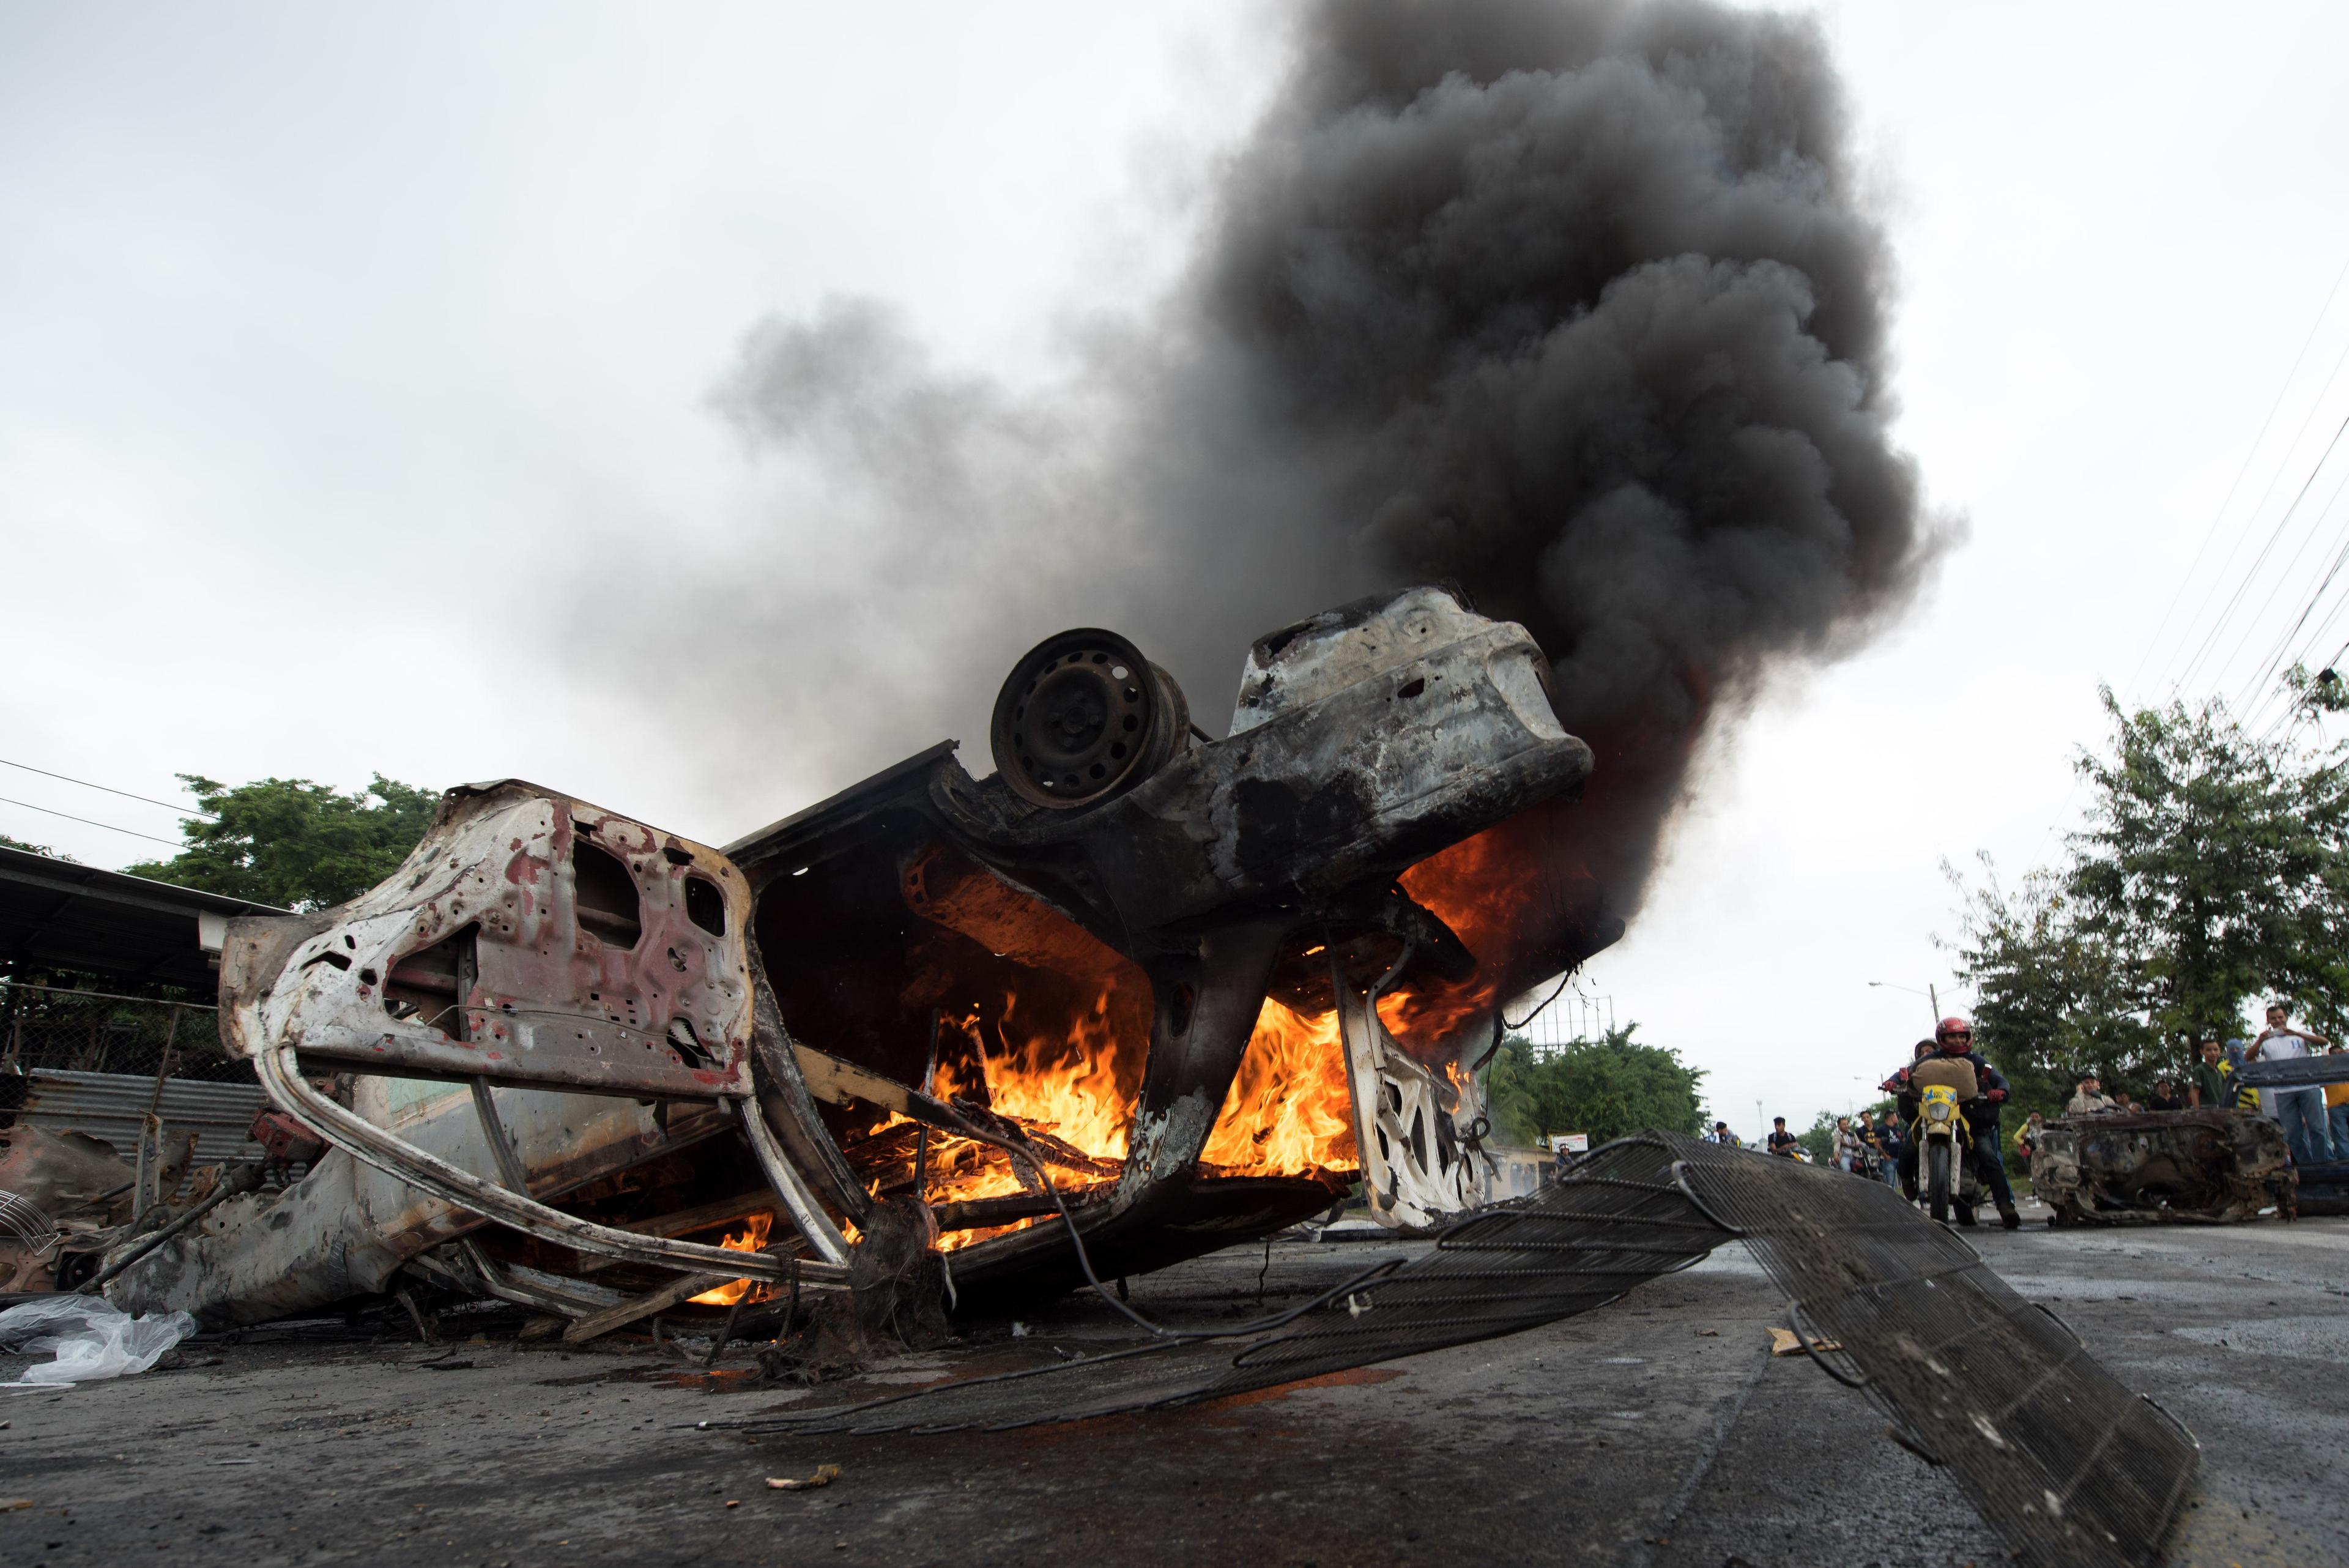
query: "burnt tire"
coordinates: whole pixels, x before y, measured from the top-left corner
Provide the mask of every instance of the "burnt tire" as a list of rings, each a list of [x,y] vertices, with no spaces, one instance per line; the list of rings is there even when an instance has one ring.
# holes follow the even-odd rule
[[[1950,1218],[1951,1182],[1951,1149],[1946,1143],[1936,1140],[1928,1144],[1924,1153],[1929,1212],[1933,1221],[1946,1223]]]

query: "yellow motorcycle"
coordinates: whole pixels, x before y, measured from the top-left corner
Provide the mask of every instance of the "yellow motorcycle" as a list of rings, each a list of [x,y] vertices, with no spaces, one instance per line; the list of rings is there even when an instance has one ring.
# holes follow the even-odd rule
[[[1911,1131],[1919,1154],[1919,1175],[1933,1220],[1946,1223],[1954,1200],[1963,1223],[1971,1223],[1976,1196],[1972,1158],[1972,1135],[1955,1085],[1936,1083],[1922,1088],[1920,1111]]]

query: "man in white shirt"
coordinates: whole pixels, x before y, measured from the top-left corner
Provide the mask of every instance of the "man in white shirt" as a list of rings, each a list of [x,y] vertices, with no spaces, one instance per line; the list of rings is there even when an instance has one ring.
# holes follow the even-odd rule
[[[2295,1161],[2302,1165],[2328,1163],[2335,1157],[2328,1137],[2323,1089],[2312,1086],[2273,1090],[2273,1117],[2281,1124]],[[2280,999],[2266,1009],[2267,1026],[2246,1049],[2245,1060],[2272,1060],[2304,1057],[2330,1044],[2327,1038],[2290,1028],[2288,1004]]]

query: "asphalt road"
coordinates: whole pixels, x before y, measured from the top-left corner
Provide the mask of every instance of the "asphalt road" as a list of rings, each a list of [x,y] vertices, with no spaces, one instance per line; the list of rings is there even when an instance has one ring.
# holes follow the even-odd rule
[[[0,1496],[34,1505],[0,1513],[0,1563],[1090,1563],[1347,1565],[1581,1563],[1691,1568],[2002,1563],[2007,1556],[1948,1480],[1889,1442],[1866,1403],[1801,1360],[1771,1360],[1765,1329],[1785,1319],[1775,1292],[1741,1249],[1725,1248],[1700,1268],[1648,1285],[1610,1307],[1542,1330],[1187,1410],[999,1434],[750,1438],[694,1425],[840,1394],[750,1388],[740,1353],[705,1377],[639,1341],[578,1352],[497,1339],[431,1349],[398,1340],[191,1345],[191,1367],[56,1393],[0,1392]],[[1973,1232],[1983,1252],[2023,1293],[2051,1304],[2127,1382],[2162,1399],[2202,1440],[2204,1483],[2173,1561],[2200,1566],[2349,1563],[2339,1505],[2349,1493],[2349,1220],[2212,1229]],[[1287,1243],[1211,1258],[1133,1283],[1136,1307],[1180,1322],[1256,1311],[1259,1269],[1272,1306],[1399,1248]],[[967,1345],[875,1366],[861,1382],[872,1393],[931,1380],[949,1367],[1094,1348],[1120,1332],[1099,1303],[1071,1297],[1040,1313],[1016,1340],[1007,1321],[970,1326]],[[842,1468],[823,1490],[778,1492],[765,1481]]]

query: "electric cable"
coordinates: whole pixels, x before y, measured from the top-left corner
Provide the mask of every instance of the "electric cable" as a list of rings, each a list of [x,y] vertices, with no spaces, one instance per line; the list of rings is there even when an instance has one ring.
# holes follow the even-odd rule
[[[81,779],[1,758],[0,764],[12,767],[149,804],[160,805],[181,814],[212,821],[220,820],[215,815],[175,803],[166,802]]]
[[[2226,512],[2253,461],[2306,355],[2329,312],[2344,279],[2349,279],[2349,258],[2345,258],[2307,333],[2232,481],[2190,565],[2128,680],[2131,690],[2167,631],[2172,615],[2184,596],[2225,518]]]
[[[156,836],[119,827],[108,824],[6,797],[0,797],[0,804],[15,805],[79,823],[165,845],[176,850],[182,850],[189,846],[182,842],[161,838]]]
[[[2337,447],[2344,432],[2349,432],[2349,417],[2345,417],[2281,517],[2200,645],[2171,687],[2172,691],[2190,681],[2233,620],[2236,610],[2253,584],[2270,555],[2280,541],[2294,512]],[[2276,590],[2271,589],[2268,599],[2272,600]]]
[[[2244,538],[2249,538],[2249,524],[2263,514],[2286,472],[2285,460],[2300,447],[2310,425],[2325,404],[2326,398],[2345,364],[2349,364],[2349,343],[2344,343],[2343,350],[2304,413],[2302,421],[2283,448],[2276,468],[2245,520],[2246,532],[2232,544],[2219,572],[2212,576],[2210,588],[2206,592],[2202,605],[2186,628],[2189,634],[2209,602],[2209,595],[2216,592],[2226,581]],[[2212,625],[2205,643],[2219,635],[2231,614],[2232,602]],[[2255,562],[2237,587],[2238,598],[2257,575],[2259,563]],[[2262,559],[2268,549],[2271,549],[2285,523],[2280,519],[2277,529],[2262,550]],[[2187,678],[2182,674],[2173,687]]]
[[[2310,596],[2299,617],[2274,644],[2258,673],[2243,688],[2238,705],[2247,710],[2261,697],[2268,681],[2324,594],[2340,573],[2344,559],[2349,559],[2349,526],[2342,531],[2342,545],[2326,574]],[[2349,485],[2349,472],[2345,472],[2317,512],[2318,523],[2312,528],[2308,542],[2313,543],[2321,532],[2324,516],[2331,514],[2344,487]],[[2297,569],[2299,554],[2304,553],[2305,544],[2286,573],[2288,576]]]

